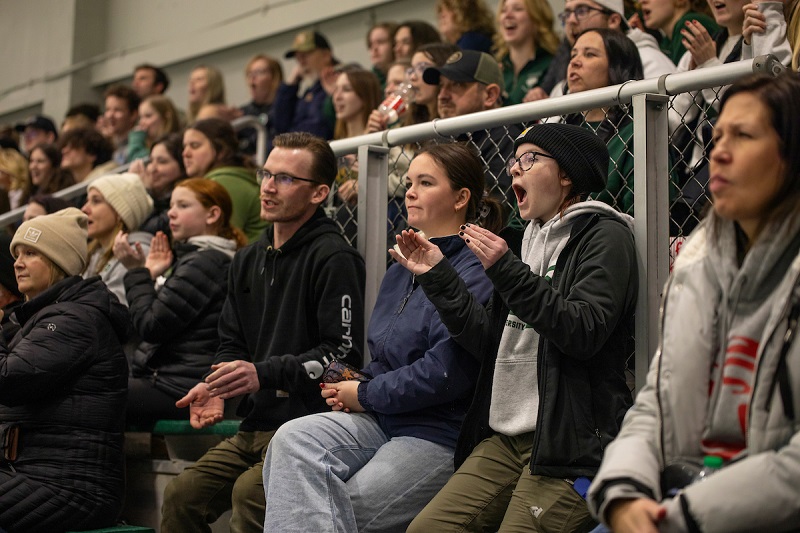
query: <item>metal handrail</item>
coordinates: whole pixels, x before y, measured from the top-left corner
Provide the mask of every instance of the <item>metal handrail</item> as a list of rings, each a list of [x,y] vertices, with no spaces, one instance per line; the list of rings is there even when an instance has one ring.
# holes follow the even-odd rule
[[[233,120],[231,124],[236,132],[246,128],[251,127],[257,129],[257,149],[255,157],[258,167],[262,166],[266,158],[267,133],[266,126],[257,117],[249,116],[244,116]],[[52,194],[52,196],[66,200],[72,200],[85,194],[88,186],[90,182],[84,181],[63,189]],[[0,227],[16,224],[22,220],[25,209],[25,205],[0,215]],[[126,172],[130,166],[130,162],[110,170],[107,174],[118,174]]]
[[[630,103],[634,95],[648,93],[673,95],[715,86],[727,85],[747,74],[757,72],[775,73],[785,68],[772,54],[718,66],[665,75],[659,78],[626,82],[622,84],[549,99],[509,106],[446,119],[436,119],[430,122],[383,131],[330,142],[336,157],[356,153],[359,146],[366,145],[397,146],[437,138],[454,136],[467,132],[490,129],[495,127],[534,121],[544,118],[579,112],[600,107]]]

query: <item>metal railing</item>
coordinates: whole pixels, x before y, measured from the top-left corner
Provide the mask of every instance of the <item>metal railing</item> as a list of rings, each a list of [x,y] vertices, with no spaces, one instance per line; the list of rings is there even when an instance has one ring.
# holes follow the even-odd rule
[[[257,130],[257,150],[255,156],[256,163],[261,167],[266,159],[267,133],[265,125],[256,117],[250,116],[242,116],[230,122],[236,132],[246,128],[253,128]],[[71,201],[81,197],[86,194],[86,190],[89,182],[84,181],[63,189],[57,192],[52,194],[52,196]],[[4,227],[18,223],[22,220],[26,206],[22,206],[1,215],[0,216],[0,227]],[[117,174],[125,172],[130,168],[130,162],[110,170],[107,174]]]
[[[785,69],[772,55],[719,66],[668,75],[652,79],[627,82],[619,85],[528,103],[374,133],[332,142],[331,146],[338,157],[358,153],[357,246],[367,262],[366,317],[370,316],[386,266],[387,232],[387,187],[390,168],[387,149],[432,140],[447,142],[464,133],[523,123],[527,124],[550,117],[567,115],[592,109],[625,106],[633,121],[633,178],[635,222],[634,232],[640,263],[639,295],[636,311],[635,352],[635,379],[637,389],[643,385],[650,360],[657,347],[658,316],[661,293],[669,272],[671,238],[669,231],[671,200],[669,190],[674,184],[668,117],[671,95],[728,85],[745,75],[760,72],[776,75]],[[678,228],[678,238],[684,230]]]

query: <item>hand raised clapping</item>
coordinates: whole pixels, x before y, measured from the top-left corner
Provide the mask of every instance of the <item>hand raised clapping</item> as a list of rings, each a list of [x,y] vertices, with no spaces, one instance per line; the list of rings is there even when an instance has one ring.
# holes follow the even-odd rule
[[[150,272],[151,278],[154,279],[161,275],[171,266],[173,259],[173,255],[167,238],[164,233],[159,231],[152,239],[150,250],[144,265]]]

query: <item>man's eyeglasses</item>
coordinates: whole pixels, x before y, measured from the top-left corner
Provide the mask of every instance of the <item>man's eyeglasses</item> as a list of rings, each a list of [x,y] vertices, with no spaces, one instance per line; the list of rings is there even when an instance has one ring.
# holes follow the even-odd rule
[[[300,181],[318,184],[322,184],[315,180],[297,177],[284,173],[271,173],[270,171],[263,169],[258,169],[256,175],[258,183],[260,187],[264,181],[274,178],[276,186],[281,187],[287,187],[292,185],[296,181]]]
[[[523,172],[531,169],[536,160],[537,156],[540,156],[555,159],[553,156],[535,151],[528,151],[517,157],[513,157],[509,159],[506,165],[506,171],[508,175],[513,177],[512,168],[517,164],[519,164],[520,168]]]
[[[564,26],[566,22],[571,14],[575,15],[577,21],[580,22],[589,16],[592,11],[600,12],[608,15],[612,13],[610,10],[584,5],[579,5],[573,10],[566,9],[557,16]]]

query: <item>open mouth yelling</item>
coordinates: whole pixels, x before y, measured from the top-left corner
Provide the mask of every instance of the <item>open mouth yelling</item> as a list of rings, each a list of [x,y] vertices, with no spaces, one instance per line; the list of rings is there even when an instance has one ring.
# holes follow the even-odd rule
[[[516,184],[512,184],[512,189],[515,194],[518,206],[524,203],[527,197],[527,191],[521,186]]]

